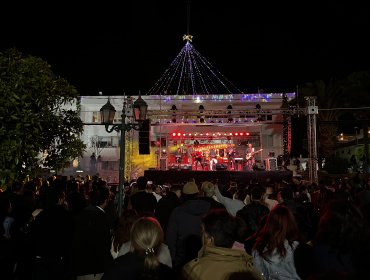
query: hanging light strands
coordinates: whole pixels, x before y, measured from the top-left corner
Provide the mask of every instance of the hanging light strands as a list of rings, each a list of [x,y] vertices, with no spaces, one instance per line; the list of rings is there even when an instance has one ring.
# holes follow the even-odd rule
[[[184,35],[183,39],[186,41],[185,45],[160,78],[148,92],[147,95],[161,95],[165,94],[170,95],[201,95],[234,94],[242,94],[243,92],[239,89],[223,75],[204,57],[191,45],[192,35]]]

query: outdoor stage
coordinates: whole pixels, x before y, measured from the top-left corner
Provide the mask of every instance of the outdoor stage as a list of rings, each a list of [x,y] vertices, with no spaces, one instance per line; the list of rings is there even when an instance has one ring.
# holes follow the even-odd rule
[[[214,171],[192,171],[188,169],[173,169],[164,171],[160,170],[145,170],[144,174],[148,179],[149,181],[153,181],[154,184],[159,184],[159,185],[168,183],[172,184],[177,183],[182,183],[187,182],[190,178],[194,178],[197,184],[206,181],[211,181],[213,182],[217,180],[221,184],[227,184],[231,181],[242,182],[248,183],[252,180],[257,180],[260,184],[285,181],[290,181],[294,173],[288,170],[276,171],[230,171],[226,170]]]

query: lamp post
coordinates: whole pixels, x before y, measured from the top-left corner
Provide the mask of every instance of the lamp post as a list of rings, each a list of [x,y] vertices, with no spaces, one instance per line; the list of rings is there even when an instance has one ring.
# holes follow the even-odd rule
[[[355,132],[356,146],[358,146],[358,127],[354,127]]]
[[[123,107],[121,117],[121,124],[113,124],[114,117],[116,111],[114,107],[110,102],[109,97],[106,104],[100,109],[101,119],[101,123],[105,125],[105,128],[108,133],[110,133],[114,131],[121,132],[120,139],[120,148],[119,171],[119,189],[118,212],[119,217],[122,211],[122,206],[123,202],[122,199],[124,180],[125,156],[125,135],[126,131],[130,131],[132,129],[139,130],[143,122],[146,118],[148,104],[142,99],[140,95],[137,100],[132,104],[132,99],[130,98],[124,99],[123,103]],[[133,113],[134,121],[132,119],[132,113]],[[131,111],[132,108],[133,112]]]

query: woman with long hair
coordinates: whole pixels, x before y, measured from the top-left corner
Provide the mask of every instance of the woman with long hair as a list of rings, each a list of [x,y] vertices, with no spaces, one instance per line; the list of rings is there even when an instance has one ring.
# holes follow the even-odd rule
[[[129,246],[130,236],[130,231],[134,223],[139,217],[135,209],[130,209],[125,211],[124,211],[120,218],[119,218],[117,226],[114,232],[112,240],[111,252],[113,259],[117,258],[120,254],[119,253],[122,246]]]
[[[111,268],[106,271],[102,279],[104,280],[127,279],[174,279],[175,276],[171,268],[161,263],[158,258],[159,249],[163,241],[163,231],[158,221],[152,217],[141,217],[133,224],[130,235],[131,244],[131,248],[130,252],[115,259],[115,260]]]
[[[263,227],[259,232],[254,246],[252,252],[252,254],[256,268],[262,272],[265,279],[301,279],[296,270],[294,262],[294,252],[300,243],[303,243],[303,238],[299,230],[293,214],[289,208],[281,205],[277,205],[271,210]]]

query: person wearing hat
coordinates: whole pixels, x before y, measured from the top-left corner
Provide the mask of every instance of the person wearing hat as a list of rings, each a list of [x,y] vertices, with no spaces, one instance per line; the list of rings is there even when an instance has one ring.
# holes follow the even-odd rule
[[[197,185],[193,179],[184,184],[182,191],[182,198],[184,202],[173,210],[170,216],[166,232],[166,243],[169,247],[173,264],[173,268],[179,272],[184,264],[196,257],[198,252],[202,245],[201,234],[201,219],[209,210],[211,206],[209,202],[199,199],[199,190]]]

